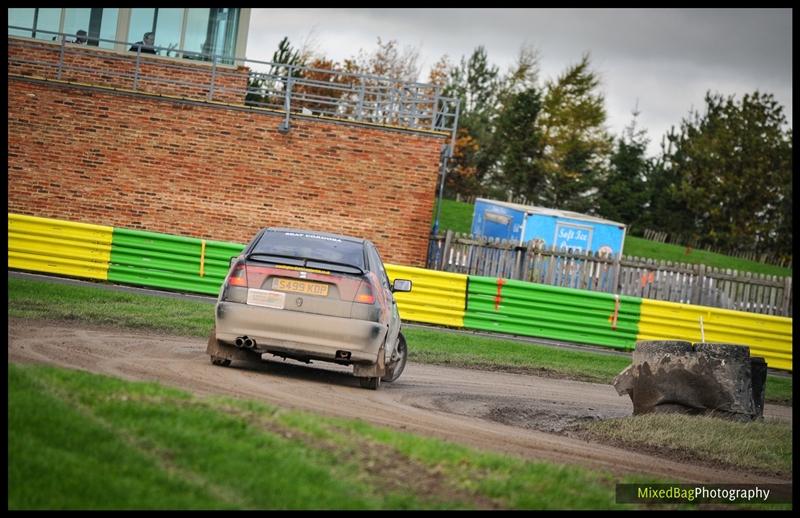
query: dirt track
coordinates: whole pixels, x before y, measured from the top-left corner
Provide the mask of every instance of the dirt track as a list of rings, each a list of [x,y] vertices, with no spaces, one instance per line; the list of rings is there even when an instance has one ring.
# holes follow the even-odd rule
[[[205,339],[155,335],[114,329],[105,329],[12,319],[9,323],[8,361],[46,363],[120,377],[124,379],[156,381],[200,394],[219,394],[256,399],[284,407],[314,411],[329,415],[353,418],[528,458],[580,465],[621,475],[630,473],[651,474],[672,482],[713,483],[786,483],[790,480],[670,460],[555,434],[576,421],[631,415],[630,398],[618,396],[610,385],[409,363],[403,376],[395,383],[385,384],[376,392],[361,389],[348,368],[318,362],[310,366],[268,358],[260,364],[237,362],[226,368],[212,366],[205,352]],[[791,408],[768,404],[764,415],[791,420]]]

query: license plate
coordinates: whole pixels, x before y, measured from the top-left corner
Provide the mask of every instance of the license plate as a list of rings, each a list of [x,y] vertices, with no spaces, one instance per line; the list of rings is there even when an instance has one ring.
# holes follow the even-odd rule
[[[322,296],[327,296],[328,292],[329,286],[325,284],[302,281],[284,278],[275,278],[272,285],[273,289]]]
[[[279,309],[283,309],[285,306],[285,293],[276,291],[253,289],[248,289],[247,304],[267,307]]]

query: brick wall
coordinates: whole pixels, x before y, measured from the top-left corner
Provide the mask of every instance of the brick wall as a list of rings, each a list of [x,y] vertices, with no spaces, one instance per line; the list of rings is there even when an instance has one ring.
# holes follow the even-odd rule
[[[8,86],[8,212],[243,243],[263,226],[304,227],[365,237],[374,241],[387,262],[423,267],[435,196],[439,150],[444,138],[434,135],[390,130],[353,124],[293,119],[291,131],[285,135],[276,130],[282,118],[277,115],[53,84],[37,83],[9,77]]]
[[[212,67],[210,63],[140,53],[138,64],[135,52],[122,52],[89,46],[67,44],[62,47],[60,43],[8,37],[8,74],[59,80],[199,100],[207,100],[212,84]],[[243,105],[245,98],[249,74],[249,68],[218,65],[213,74],[213,101]]]

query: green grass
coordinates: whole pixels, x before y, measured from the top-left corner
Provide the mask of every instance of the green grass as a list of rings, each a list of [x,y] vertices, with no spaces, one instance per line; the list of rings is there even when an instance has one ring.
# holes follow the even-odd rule
[[[453,200],[443,199],[439,225],[439,231],[442,233],[448,229],[459,233],[470,234],[472,222],[473,217],[474,205],[464,202],[460,202]],[[434,211],[434,219],[439,200],[437,199]]]
[[[768,472],[777,471],[784,474],[792,474],[792,432],[790,423],[772,419],[743,423],[705,416],[650,414],[593,422],[585,425],[585,429],[595,438],[622,443],[633,449],[660,451],[670,450],[679,451],[690,450],[694,458]]]
[[[8,364],[8,509],[473,509],[482,508],[587,509],[632,508],[614,503],[614,483],[658,482],[641,476],[616,480],[609,474],[577,467],[527,461],[365,424],[361,421],[327,418],[308,413],[286,410],[256,402],[219,397],[202,398],[152,383],[133,382],[54,367]]]
[[[49,282],[8,277],[8,317],[60,320],[145,330],[184,336],[208,336],[214,317],[214,305],[198,301],[108,290],[97,287],[68,285]]]
[[[632,362],[628,356],[615,355],[571,350],[525,343],[509,340],[414,328],[406,328],[403,332],[409,344],[409,360],[417,362],[489,370],[501,370],[544,375],[554,377],[572,378],[588,382],[608,383],[621,371]]]
[[[720,254],[698,250],[687,251],[686,247],[651,241],[645,239],[627,235],[625,239],[623,254],[628,257],[640,257],[663,261],[669,261],[681,263],[704,264],[710,267],[781,276],[792,276],[792,270],[790,269],[732,257]],[[458,232],[469,234],[473,217],[474,205],[469,203],[444,199],[442,205],[442,210],[440,218],[440,233],[448,229]]]
[[[67,285],[44,281],[8,277],[8,317],[15,318],[57,320],[104,325],[184,336],[207,337],[213,323],[214,304],[151,295],[108,290],[97,287]],[[406,327],[404,331],[409,343],[409,359],[416,362],[482,369],[491,369],[567,378],[600,383],[610,383],[614,376],[630,364],[629,356],[612,355],[530,344],[504,339]],[[792,404],[792,377],[768,375],[765,401]]]
[[[626,236],[623,254],[629,257],[640,257],[649,258],[676,263],[703,264],[709,267],[736,270],[742,272],[750,272],[769,275],[775,275],[783,277],[792,276],[791,269],[728,256],[701,250],[687,250],[686,247],[664,243],[660,243],[632,236]]]

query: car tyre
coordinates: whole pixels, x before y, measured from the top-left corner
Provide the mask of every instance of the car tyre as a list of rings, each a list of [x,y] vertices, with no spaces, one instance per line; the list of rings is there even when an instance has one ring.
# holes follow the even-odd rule
[[[400,356],[395,362],[393,362],[386,367],[386,373],[382,378],[382,382],[392,382],[399,378],[405,368],[407,360],[407,345],[405,339],[401,332],[398,338],[398,342],[397,349]]]
[[[367,389],[376,390],[380,387],[381,379],[380,377],[360,377],[359,380],[360,386]]]
[[[226,367],[230,365],[231,364],[231,360],[229,359],[215,356],[211,356],[210,358],[211,362],[213,365]]]

